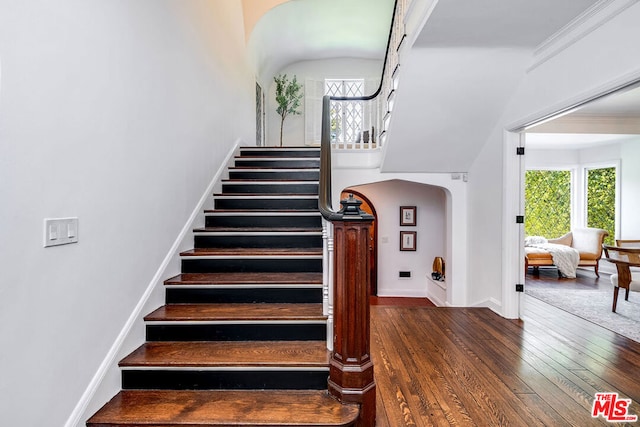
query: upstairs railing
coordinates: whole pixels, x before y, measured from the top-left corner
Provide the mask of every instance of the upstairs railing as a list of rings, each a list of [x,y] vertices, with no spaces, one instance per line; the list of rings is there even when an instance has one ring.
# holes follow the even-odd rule
[[[376,402],[376,388],[370,351],[370,313],[369,309],[370,287],[370,237],[369,230],[374,218],[360,209],[361,202],[351,196],[341,202],[342,207],[337,213],[332,209],[331,170],[331,150],[333,144],[338,148],[372,149],[384,145],[395,93],[398,67],[398,49],[404,38],[404,10],[405,0],[396,0],[380,83],[375,93],[369,96],[355,97],[324,97],[322,112],[320,183],[318,207],[323,217],[324,282],[323,297],[324,312],[328,317],[328,345],[331,352],[328,388],[330,393],[342,402],[360,404],[360,416],[357,426],[370,427],[375,426]],[[378,113],[375,123],[371,128],[368,141],[363,138],[364,132],[348,146],[338,147],[336,141],[332,142],[331,109],[338,110],[331,103],[354,102],[370,103]]]
[[[328,110],[323,103],[323,127],[325,122],[325,116],[329,116],[329,123],[328,132],[322,131],[322,138],[327,137],[333,149],[347,149],[366,150],[379,148],[383,146],[386,140],[388,128],[393,107],[399,67],[399,52],[403,42],[406,37],[404,19],[408,0],[395,0],[394,8],[380,82],[377,89],[373,94],[366,96],[330,96],[331,101]],[[349,130],[342,128],[349,125]]]

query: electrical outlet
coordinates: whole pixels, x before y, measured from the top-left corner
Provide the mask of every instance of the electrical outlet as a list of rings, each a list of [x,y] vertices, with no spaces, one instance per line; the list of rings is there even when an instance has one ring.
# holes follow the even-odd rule
[[[73,217],[71,218],[44,218],[44,247],[48,247],[69,244],[78,242],[78,217]]]

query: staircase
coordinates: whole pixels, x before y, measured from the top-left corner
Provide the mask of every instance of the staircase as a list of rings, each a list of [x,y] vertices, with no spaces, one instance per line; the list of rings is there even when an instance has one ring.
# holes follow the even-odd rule
[[[194,230],[194,248],[181,254],[183,273],[166,281],[166,304],[146,316],[146,342],[120,362],[123,390],[87,421],[87,426],[280,426],[354,426],[359,414],[358,405],[343,405],[328,395],[329,355],[326,345],[326,318],[322,312],[322,241],[321,218],[318,209],[319,150],[304,148],[242,148],[222,185],[222,193],[214,195],[215,209],[206,212],[205,226]]]

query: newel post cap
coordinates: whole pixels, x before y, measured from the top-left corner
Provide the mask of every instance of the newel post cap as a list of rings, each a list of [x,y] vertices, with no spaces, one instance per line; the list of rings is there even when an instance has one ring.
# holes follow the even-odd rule
[[[340,201],[342,207],[338,213],[343,219],[348,220],[360,219],[361,220],[373,220],[374,217],[361,209],[360,208],[362,201],[355,198],[351,192],[347,198]]]

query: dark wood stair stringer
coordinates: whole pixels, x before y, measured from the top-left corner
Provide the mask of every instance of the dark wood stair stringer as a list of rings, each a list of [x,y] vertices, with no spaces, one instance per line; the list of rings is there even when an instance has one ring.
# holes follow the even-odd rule
[[[182,273],[165,281],[166,303],[145,317],[147,341],[120,362],[123,390],[87,421],[87,426],[192,426],[253,425],[352,426],[360,416],[358,405],[342,404],[329,395],[327,388],[331,354],[326,347],[326,317],[322,312],[322,253],[321,222],[317,207],[317,172],[320,151],[312,149],[282,149],[242,148],[223,183],[222,192],[213,195],[215,209],[207,211],[204,227],[194,228],[194,248],[181,253]]]

